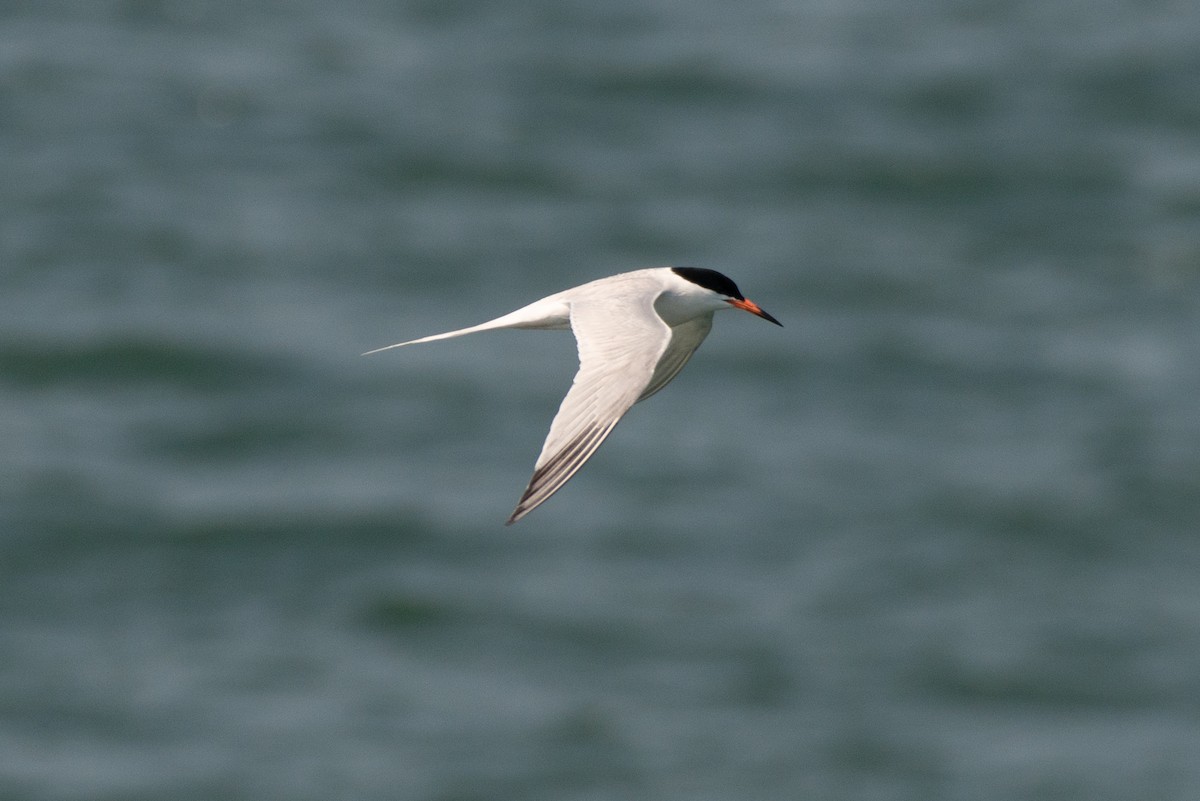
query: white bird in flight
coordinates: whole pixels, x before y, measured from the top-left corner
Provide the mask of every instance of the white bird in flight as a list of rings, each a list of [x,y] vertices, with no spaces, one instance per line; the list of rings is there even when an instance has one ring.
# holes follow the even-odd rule
[[[577,342],[580,367],[553,421],[529,483],[506,525],[516,522],[556,493],[589,459],[632,405],[655,394],[675,377],[709,333],[714,312],[730,307],[745,310],[779,326],[783,324],[742,295],[734,281],[715,270],[691,267],[664,267],[638,270],[602,278],[546,297],[498,318],[470,327],[387,346],[362,354],[368,355],[389,349],[496,329],[572,329]]]

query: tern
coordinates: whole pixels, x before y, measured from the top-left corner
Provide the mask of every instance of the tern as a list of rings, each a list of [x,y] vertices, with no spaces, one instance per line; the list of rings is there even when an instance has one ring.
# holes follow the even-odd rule
[[[579,369],[554,418],[530,480],[506,526],[515,523],[551,497],[587,462],[632,405],[657,393],[678,374],[709,333],[714,312],[728,308],[742,309],[779,326],[779,321],[744,296],[730,278],[715,270],[692,267],[666,267],[637,270],[603,278],[553,294],[512,312],[482,324],[378,348],[362,355],[495,329],[572,329],[577,342]]]

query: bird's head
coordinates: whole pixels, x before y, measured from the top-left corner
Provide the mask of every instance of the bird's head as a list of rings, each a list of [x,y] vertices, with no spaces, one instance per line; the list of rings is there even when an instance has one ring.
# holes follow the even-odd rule
[[[752,301],[744,297],[734,282],[722,273],[710,269],[691,267],[672,267],[672,272],[683,279],[715,295],[722,301],[732,307],[749,312],[779,326],[783,325]]]

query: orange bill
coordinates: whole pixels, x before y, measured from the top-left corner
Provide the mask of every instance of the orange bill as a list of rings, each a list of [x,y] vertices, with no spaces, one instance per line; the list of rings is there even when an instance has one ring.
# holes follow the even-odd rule
[[[782,327],[782,324],[771,315],[763,310],[755,303],[747,299],[730,299],[726,301],[733,307],[749,312],[766,320]]]

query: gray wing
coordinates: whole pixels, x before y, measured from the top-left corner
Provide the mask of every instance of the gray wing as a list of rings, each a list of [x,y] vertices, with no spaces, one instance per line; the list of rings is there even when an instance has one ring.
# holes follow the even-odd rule
[[[580,367],[554,419],[529,483],[507,523],[512,524],[552,496],[575,474],[597,449],[627,410],[658,380],[652,391],[656,391],[678,372],[691,353],[675,358],[660,379],[660,359],[671,350],[671,330],[658,316],[653,307],[653,297],[648,297],[631,307],[629,297],[621,298],[595,298],[572,302],[570,322],[577,341]]]
[[[671,329],[671,338],[667,348],[661,357],[650,381],[636,401],[642,401],[659,391],[674,378],[685,365],[708,334],[712,325],[712,314],[707,314],[683,323]]]

